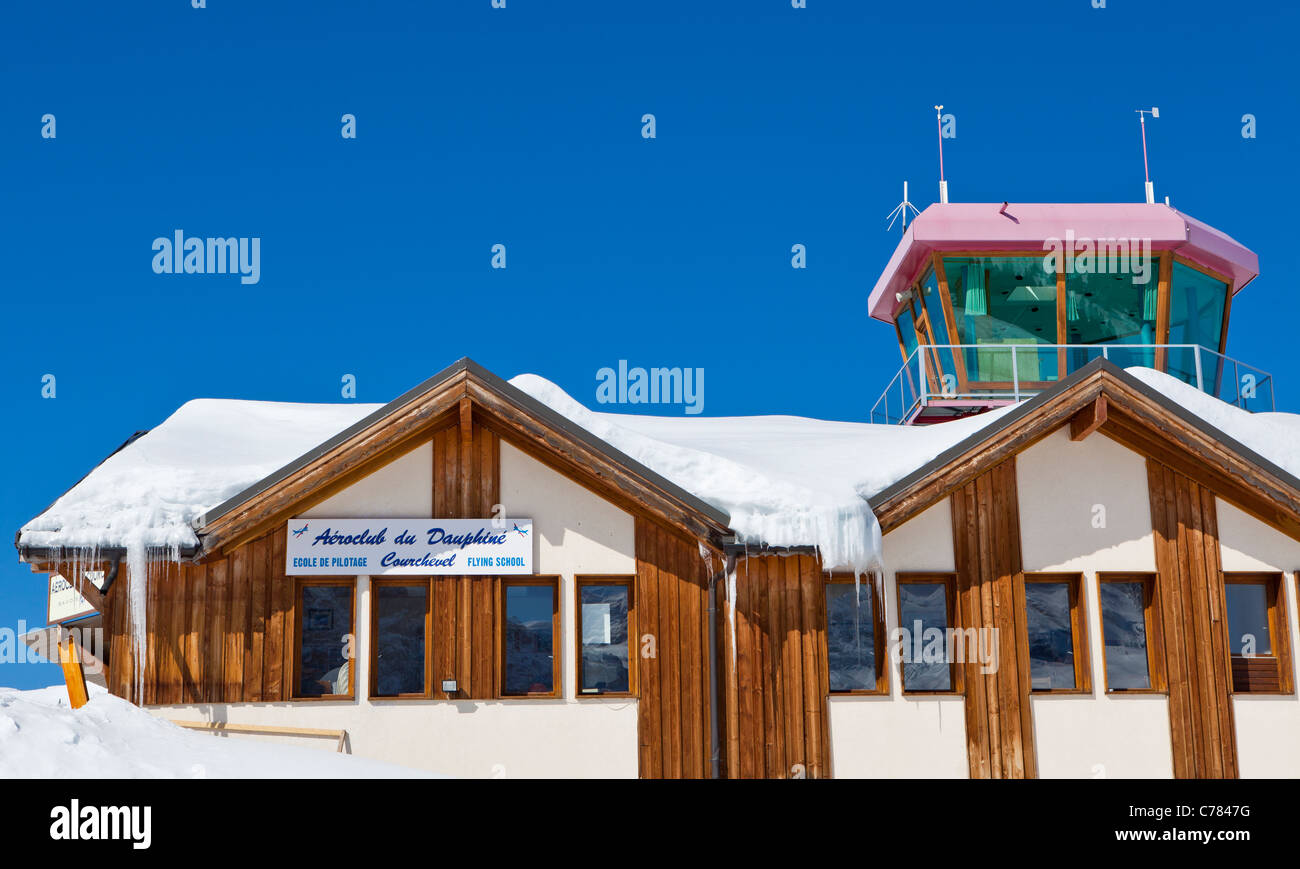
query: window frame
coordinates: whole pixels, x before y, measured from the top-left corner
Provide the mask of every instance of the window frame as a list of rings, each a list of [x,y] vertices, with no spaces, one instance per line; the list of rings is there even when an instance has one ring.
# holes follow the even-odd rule
[[[960,629],[960,612],[958,606],[956,574],[920,572],[916,573],[896,573],[894,583],[897,626],[902,627],[901,588],[903,584],[942,584],[946,585],[947,621],[947,630]],[[909,689],[906,685],[904,665],[900,655],[899,683],[901,693],[905,696],[964,696],[963,666],[954,661],[948,661],[950,673],[950,686],[946,689]],[[945,652],[947,647],[945,638]]]
[[[396,700],[431,699],[433,683],[432,669],[433,613],[433,577],[388,576],[370,578],[369,601],[369,655],[368,698],[387,701]],[[421,587],[425,588],[424,647],[424,690],[419,693],[381,694],[378,690],[379,612],[377,590],[384,587]]]
[[[1029,669],[1029,690],[1031,694],[1046,695],[1087,695],[1092,693],[1091,668],[1089,650],[1089,638],[1086,601],[1083,591],[1084,576],[1080,573],[1031,573],[1020,574],[1017,579],[1018,589],[1018,600],[1023,616],[1020,620],[1020,633],[1024,644],[1026,665]],[[1063,584],[1068,586],[1075,688],[1055,688],[1037,689],[1032,687],[1032,662],[1028,649],[1028,629],[1027,586],[1033,584]]]
[[[1098,619],[1102,656],[1102,682],[1104,693],[1110,696],[1154,694],[1168,694],[1164,654],[1163,624],[1159,604],[1161,591],[1160,578],[1157,573],[1135,572],[1098,572],[1095,583],[1098,601]],[[1105,612],[1101,597],[1102,584],[1108,582],[1144,582],[1144,618],[1146,637],[1148,672],[1150,687],[1143,689],[1116,689],[1109,686],[1109,674],[1106,662]]]
[[[293,642],[293,668],[290,700],[294,702],[339,701],[354,701],[357,696],[357,657],[355,653],[357,637],[357,577],[295,577],[295,628]],[[351,615],[349,635],[353,637],[353,656],[347,660],[349,665],[349,690],[347,694],[301,695],[303,622],[305,611],[303,603],[303,590],[309,586],[347,586],[351,592]]]
[[[574,579],[574,614],[575,698],[580,699],[619,697],[625,698],[638,696],[638,671],[636,615],[636,575],[593,575],[576,575]],[[624,692],[602,691],[598,690],[584,691],[583,686],[582,598],[581,593],[584,586],[623,585],[628,588],[627,629],[628,655],[628,690]]]
[[[564,697],[562,675],[563,638],[561,620],[561,591],[562,581],[560,575],[532,576],[510,576],[500,576],[497,582],[496,600],[497,698],[509,700],[545,699],[560,699]],[[507,589],[513,586],[549,586],[552,590],[553,607],[552,616],[552,690],[548,692],[510,693],[506,691],[508,660],[506,645]]]
[[[1272,654],[1247,658],[1234,652],[1234,639],[1229,635],[1228,642],[1230,673],[1230,693],[1236,695],[1289,695],[1294,693],[1294,682],[1290,649],[1290,626],[1283,578],[1284,574],[1278,572],[1224,571],[1223,575],[1224,597],[1224,621],[1227,625],[1227,586],[1231,584],[1250,585],[1261,585],[1265,587]],[[1236,689],[1234,671],[1237,660],[1248,661],[1273,661],[1277,672],[1278,689]]]
[[[826,593],[828,585],[855,584],[855,576],[850,573],[823,574],[822,603],[823,621],[822,643],[827,663],[827,690],[829,696],[880,696],[889,694],[889,663],[886,622],[883,602],[885,598],[878,585],[882,580],[873,574],[861,578],[861,586],[868,590],[872,608],[873,636],[876,672],[875,688],[837,690],[829,688],[829,599]]]

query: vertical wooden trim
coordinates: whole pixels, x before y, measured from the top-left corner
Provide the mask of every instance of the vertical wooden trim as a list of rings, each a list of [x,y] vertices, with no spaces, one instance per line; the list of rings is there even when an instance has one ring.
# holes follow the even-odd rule
[[[1167,252],[1159,255],[1158,276],[1158,292],[1156,334],[1156,344],[1169,344],[1171,314],[1171,280],[1173,255]],[[1155,355],[1155,366],[1157,370],[1165,371],[1167,366],[1167,350],[1157,349]]]
[[[1237,772],[1235,725],[1230,695],[1231,664],[1225,614],[1226,606],[1213,494],[1188,478],[1148,458],[1148,479],[1158,572],[1157,591],[1165,634],[1164,643],[1175,777],[1236,778]]]
[[[937,252],[931,255],[941,298],[940,299],[947,327],[949,344],[955,341],[959,344],[963,343],[961,334],[957,328],[948,282],[942,256]],[[965,367],[964,350],[951,350],[958,383],[958,393],[969,393],[968,373]]]

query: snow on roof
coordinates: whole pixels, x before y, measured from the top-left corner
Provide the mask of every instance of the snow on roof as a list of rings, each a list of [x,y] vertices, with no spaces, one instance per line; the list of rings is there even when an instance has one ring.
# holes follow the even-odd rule
[[[212,734],[185,730],[91,684],[89,702],[78,710],[71,710],[64,686],[22,691],[0,687],[0,779],[169,778],[375,778],[440,777],[432,773],[335,752],[279,742],[270,743],[249,738],[222,738]]]
[[[20,531],[19,545],[36,547],[97,548],[141,546],[174,548],[198,545],[189,520],[271,473],[380,407],[374,404],[307,404],[198,398],[183,405],[166,420],[107,459]]]
[[[510,381],[512,385],[690,493],[729,514],[731,528],[742,541],[777,546],[817,546],[826,565],[865,571],[877,566],[881,532],[867,500],[1014,409],[1010,407],[939,425],[917,427],[829,421],[788,416],[714,417],[662,417],[590,411],[545,378],[524,373]],[[159,426],[110,457],[21,531],[19,545],[56,547],[181,546],[198,544],[189,522],[380,408],[376,405],[320,405],[204,399],[187,403]],[[1154,369],[1134,369],[1128,372],[1297,477],[1300,470],[1300,415],[1278,413],[1248,414]]]

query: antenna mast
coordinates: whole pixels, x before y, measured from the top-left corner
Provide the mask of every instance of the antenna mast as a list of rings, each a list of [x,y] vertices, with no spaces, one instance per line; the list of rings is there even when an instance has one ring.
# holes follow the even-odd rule
[[[1159,119],[1159,107],[1153,107],[1149,110],[1136,110],[1140,117],[1140,122],[1143,150],[1146,201],[1149,205],[1155,203],[1154,187],[1149,174],[1148,155],[1145,134],[1145,114],[1150,113],[1154,119]]]
[[[890,221],[886,231],[890,229],[901,215],[902,221],[902,229],[905,233],[908,216],[908,210],[919,216],[919,212],[916,208],[908,199],[908,182],[904,181],[903,201],[891,211],[887,218]]]
[[[939,139],[940,183],[940,202],[945,204],[949,202],[948,195],[947,183],[945,178],[943,154],[942,111],[943,105],[935,105]]]

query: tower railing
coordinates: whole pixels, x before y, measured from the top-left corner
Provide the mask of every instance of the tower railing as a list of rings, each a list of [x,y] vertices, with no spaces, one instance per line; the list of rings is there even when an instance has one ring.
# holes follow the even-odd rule
[[[1251,412],[1274,411],[1273,379],[1269,373],[1197,344],[988,344],[920,345],[912,352],[871,409],[871,423],[912,424],[929,409],[945,408],[950,417],[988,407],[1017,403],[1035,395],[1097,358],[1104,358],[1123,368],[1138,366],[1157,369],[1230,404]]]

